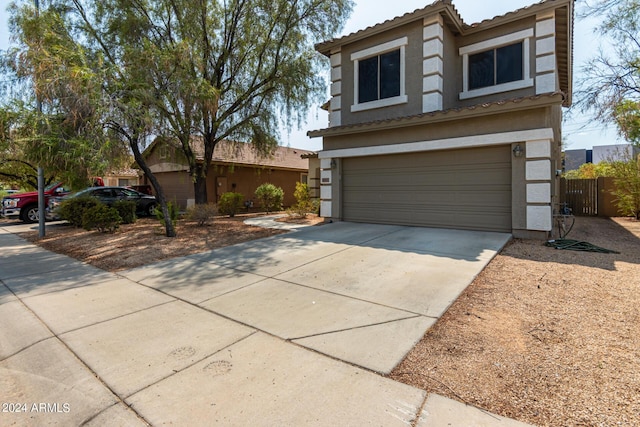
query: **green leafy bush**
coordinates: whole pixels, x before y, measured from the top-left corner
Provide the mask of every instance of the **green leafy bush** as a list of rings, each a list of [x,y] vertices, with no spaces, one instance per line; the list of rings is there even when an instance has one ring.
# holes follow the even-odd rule
[[[296,189],[294,195],[297,203],[287,210],[290,216],[303,218],[309,213],[313,213],[317,212],[317,201],[311,199],[310,191],[309,190],[308,185],[297,181],[296,185]]]
[[[210,221],[212,221],[216,213],[216,209],[214,205],[210,204],[197,204],[187,209],[187,219],[193,221],[197,222],[197,226],[203,226],[208,225]]]
[[[72,225],[78,228],[83,227],[83,218],[85,211],[101,204],[97,199],[88,196],[84,197],[74,197],[63,201],[57,209],[58,214],[60,218],[67,221]]]
[[[122,221],[122,224],[131,224],[135,223],[137,219],[136,214],[136,202],[124,200],[120,200],[113,204],[113,208],[116,209]]]
[[[234,192],[227,192],[222,194],[218,203],[218,209],[219,213],[233,217],[244,205],[244,198],[243,194]]]
[[[106,204],[99,203],[99,204],[85,210],[82,217],[83,228],[87,230],[97,230],[104,233],[108,232],[111,233],[115,232],[119,227],[122,220],[116,209],[105,205]]]
[[[270,183],[266,183],[261,185],[256,189],[255,194],[256,198],[260,201],[262,207],[268,213],[274,211],[281,210],[284,197],[284,193],[283,189],[274,185]]]
[[[169,213],[169,219],[173,222],[174,229],[177,222],[179,215],[179,210],[177,204],[173,202],[167,202],[167,206]],[[165,219],[164,214],[160,205],[156,210],[156,217],[160,222],[163,227],[166,227]]]

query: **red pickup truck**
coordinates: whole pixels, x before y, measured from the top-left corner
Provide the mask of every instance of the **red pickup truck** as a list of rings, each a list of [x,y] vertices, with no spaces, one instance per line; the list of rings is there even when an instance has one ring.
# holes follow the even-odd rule
[[[6,196],[2,200],[1,211],[2,217],[9,218],[19,218],[26,223],[33,223],[38,222],[39,218],[38,207],[38,191],[34,192],[18,193]],[[69,188],[65,187],[62,183],[58,182],[45,188],[45,206],[47,206],[49,198],[53,196],[58,197],[64,196],[70,192]]]

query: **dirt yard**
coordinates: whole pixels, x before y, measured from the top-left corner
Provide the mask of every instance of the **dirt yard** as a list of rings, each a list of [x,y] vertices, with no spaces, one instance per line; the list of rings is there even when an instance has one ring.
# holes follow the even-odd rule
[[[611,254],[564,251],[546,247],[539,241],[514,240],[496,257],[390,376],[396,380],[476,406],[498,414],[540,426],[640,426],[640,222],[624,219],[579,218],[569,238],[583,240],[621,253]],[[46,238],[37,243],[49,249],[72,256],[104,269],[115,271],[276,234],[282,232],[244,225],[240,218],[217,218],[212,226],[200,228],[193,224],[179,223],[177,239],[165,238],[156,220],[142,220],[131,226],[124,226],[113,236],[64,227],[49,227]],[[35,231],[23,236],[38,241]]]
[[[488,266],[390,376],[396,380],[482,408],[491,412],[540,426],[639,426],[640,419],[640,222],[624,219],[577,218],[576,227],[566,238],[586,241],[622,253],[618,255],[557,250],[543,246],[539,241],[513,240]]]
[[[46,236],[39,241],[37,231],[23,232],[21,236],[49,250],[67,255],[108,271],[118,271],[132,268],[171,258],[197,253],[283,233],[285,231],[250,226],[243,223],[248,215],[240,215],[233,218],[225,217],[216,217],[210,225],[199,227],[196,223],[179,220],[176,227],[177,237],[168,239],[164,234],[164,229],[157,219],[141,218],[135,224],[121,225],[119,230],[114,234],[91,232],[65,225],[47,225]],[[320,223],[323,219],[316,216],[310,216],[304,219],[291,219],[289,221],[313,225]]]

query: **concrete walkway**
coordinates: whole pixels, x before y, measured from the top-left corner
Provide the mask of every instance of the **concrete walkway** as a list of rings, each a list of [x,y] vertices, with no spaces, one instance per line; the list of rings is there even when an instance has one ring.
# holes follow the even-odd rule
[[[379,374],[390,372],[510,237],[504,234],[360,224],[334,223],[113,274],[34,246],[11,233],[19,228],[0,228],[0,401],[8,406],[0,414],[0,425],[93,425],[97,426],[162,425],[313,425],[524,426],[518,423],[388,379]]]

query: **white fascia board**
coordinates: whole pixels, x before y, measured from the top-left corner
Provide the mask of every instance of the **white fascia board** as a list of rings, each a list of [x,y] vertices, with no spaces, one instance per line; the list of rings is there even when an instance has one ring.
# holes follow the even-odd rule
[[[396,49],[400,47],[408,45],[408,37],[404,37],[399,39],[395,40],[366,49],[356,52],[352,53],[350,58],[352,62],[353,61],[367,58],[375,55],[379,55]]]
[[[534,29],[527,29],[518,32],[498,37],[459,48],[459,55],[469,54],[494,48],[504,45],[506,45],[520,41],[534,36]]]
[[[554,133],[552,128],[543,128],[539,129],[510,132],[453,138],[386,145],[361,147],[355,148],[321,151],[318,158],[339,158],[368,156],[409,153],[440,150],[466,148],[509,144],[516,142],[525,142],[531,140],[554,139]]]

